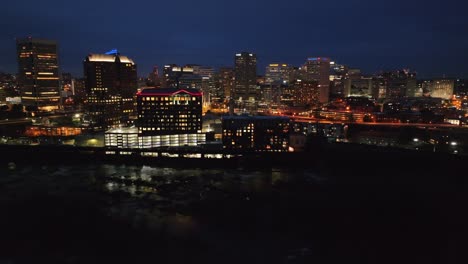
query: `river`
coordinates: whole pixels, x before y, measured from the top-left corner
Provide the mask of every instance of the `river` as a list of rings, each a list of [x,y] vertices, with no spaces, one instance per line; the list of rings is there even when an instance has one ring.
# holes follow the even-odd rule
[[[422,263],[446,263],[459,259],[465,245],[463,241],[465,214],[457,210],[467,199],[463,188],[456,194],[447,190],[453,186],[443,182],[439,188],[427,185],[415,190],[414,183],[397,180],[392,181],[372,179],[369,172],[352,183],[334,176],[332,171],[313,169],[290,170],[269,168],[261,170],[229,169],[188,169],[108,164],[78,164],[56,165],[38,162],[33,165],[11,163],[0,168],[1,249],[0,260],[9,263],[26,263],[46,261],[52,263],[146,263],[150,262],[167,263],[203,262],[208,263],[352,263]],[[451,224],[460,225],[452,229]]]

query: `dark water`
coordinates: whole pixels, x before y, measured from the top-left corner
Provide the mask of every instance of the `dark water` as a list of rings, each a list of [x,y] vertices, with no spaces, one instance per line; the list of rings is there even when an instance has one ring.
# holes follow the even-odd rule
[[[261,170],[185,169],[140,166],[93,164],[67,165],[9,165],[1,167],[0,220],[0,263],[139,263],[339,263],[465,263],[465,254],[468,250],[466,212],[468,208],[464,182],[454,182],[432,178],[423,183],[410,177],[415,171],[388,173],[352,170],[310,168],[306,170],[265,169]],[[352,171],[342,178],[345,171]]]

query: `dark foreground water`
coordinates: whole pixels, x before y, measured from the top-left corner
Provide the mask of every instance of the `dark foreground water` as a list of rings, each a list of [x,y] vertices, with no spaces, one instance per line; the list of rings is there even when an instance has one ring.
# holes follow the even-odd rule
[[[0,170],[0,263],[274,263],[466,263],[468,218],[466,213],[468,206],[464,171],[460,171],[460,177],[447,177],[444,173],[454,173],[442,167],[408,170],[391,166],[371,168],[363,161],[353,167],[345,168],[339,165],[297,170],[268,168],[263,170],[184,169],[143,166],[88,164],[53,165],[39,162],[33,165],[3,165]]]

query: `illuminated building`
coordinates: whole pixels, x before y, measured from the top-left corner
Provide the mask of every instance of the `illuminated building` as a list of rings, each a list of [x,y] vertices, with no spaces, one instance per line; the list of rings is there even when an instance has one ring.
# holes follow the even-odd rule
[[[454,93],[455,80],[451,79],[435,79],[433,80],[424,82],[424,85],[423,90],[430,96],[434,98],[451,99]]]
[[[274,102],[274,99],[279,98],[278,91],[280,88],[280,86],[278,85],[271,85],[273,84],[268,85],[264,84],[266,85],[260,85],[260,101],[263,103],[268,104]]]
[[[179,88],[182,89],[196,89],[201,90],[202,88],[203,78],[199,75],[191,74],[187,74],[189,75],[182,75],[179,79]]]
[[[372,97],[373,82],[373,78],[360,76],[359,78],[350,78],[345,80],[344,83],[345,84],[344,88],[344,96],[347,97],[353,96]]]
[[[234,71],[235,77],[235,84],[233,97],[235,100],[242,101],[254,102],[257,98],[257,75],[256,66],[257,62],[256,55],[251,53],[246,52],[242,52],[235,55],[235,67]]]
[[[137,123],[139,138],[139,144],[140,148],[151,148],[165,146],[196,146],[205,142],[205,134],[201,134],[202,128],[202,94],[199,90],[193,89],[161,88],[146,88],[137,93],[137,103],[138,119]]]
[[[194,74],[194,70],[192,67],[188,66],[181,67],[175,64],[168,64],[170,65],[165,65],[163,70],[162,87],[166,87],[179,88],[180,83],[180,79],[183,77],[190,78],[188,77]]]
[[[319,92],[319,96],[318,98],[320,103],[329,103],[330,83],[330,58],[318,57],[316,58],[308,58],[305,64],[303,69],[304,73],[304,81],[311,82],[316,82],[318,86]]]
[[[85,80],[82,78],[78,79],[72,79],[71,89],[74,96],[74,102],[77,104],[82,104],[86,99],[86,95]]]
[[[137,90],[137,72],[136,65],[130,58],[120,55],[116,50],[103,54],[91,54],[87,56],[84,62],[84,73],[87,96],[87,111],[91,118],[93,127],[98,130],[117,127],[121,124],[125,123],[134,112],[134,96]]]
[[[30,37],[25,39],[18,39],[16,43],[17,45],[18,73],[18,81],[21,93],[22,103],[27,106],[33,106],[42,111],[51,111],[59,108],[60,98],[60,87],[59,74],[57,45],[56,41],[36,39]]]
[[[291,85],[294,98],[294,105],[299,106],[310,106],[319,103],[320,97],[320,89],[318,86],[317,82],[311,81],[301,80],[297,80],[290,84]]]
[[[234,72],[232,68],[230,67],[221,67],[219,71],[219,80],[218,78],[220,88],[224,93],[224,97],[227,98],[232,96],[232,93],[234,85]]]
[[[335,62],[330,62],[330,95],[334,98],[340,98],[344,97],[345,84],[344,83],[346,75],[348,71],[348,67],[344,65],[340,64],[338,64]]]
[[[194,73],[202,77],[202,83],[201,90],[204,94],[203,102],[205,106],[211,106],[211,102],[223,102],[223,96],[224,92],[219,87],[215,85],[215,70],[213,67],[203,66],[199,66],[194,69]]]
[[[455,82],[454,93],[459,96],[467,96],[468,94],[468,81],[463,79],[456,79]]]
[[[215,72],[215,70],[213,67],[207,66],[196,65],[192,65],[188,64],[190,65],[186,65],[186,67],[191,67],[193,70],[193,74],[203,76],[201,77],[206,77],[210,78],[214,76]]]
[[[161,84],[161,82],[159,74],[159,68],[158,66],[154,66],[153,69],[154,70],[150,73],[148,78],[151,83],[152,86],[159,87]]]
[[[139,148],[138,129],[134,127],[124,127],[122,128],[114,128],[109,130],[105,132],[105,146],[108,148]]]
[[[385,79],[381,76],[377,76],[373,78],[372,94],[372,98],[377,99],[381,99],[386,97],[386,84]]]
[[[70,137],[80,135],[84,130],[84,128],[78,127],[62,126],[56,127],[56,126],[34,125],[35,126],[30,126],[26,128],[25,135],[29,137],[38,137],[42,136],[53,137]]]
[[[233,151],[252,152],[287,152],[289,148],[290,119],[286,117],[258,116],[226,116],[222,118],[222,140],[224,149]]]
[[[401,71],[387,72],[383,73],[381,77],[385,80],[386,92],[386,99],[398,98],[407,96],[408,97],[414,97],[417,92],[417,88],[416,73],[411,72],[407,70],[399,70]]]
[[[273,64],[269,64],[266,68],[265,75],[265,84],[288,84],[289,82],[290,68],[287,64],[281,63],[277,63]]]

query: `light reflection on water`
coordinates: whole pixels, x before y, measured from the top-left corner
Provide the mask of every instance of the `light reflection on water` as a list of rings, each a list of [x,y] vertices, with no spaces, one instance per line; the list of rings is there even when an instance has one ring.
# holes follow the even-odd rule
[[[210,199],[210,193],[215,192],[217,196],[211,196],[216,199],[226,193],[244,192],[243,197],[250,200],[250,193],[268,192],[277,184],[294,180],[299,177],[308,177],[310,181],[319,181],[323,180],[312,172],[275,170],[249,171],[232,169],[228,170],[216,169],[187,169],[141,166],[98,164],[87,165],[69,165],[65,166],[41,165],[19,166],[12,169],[6,166],[0,168],[0,182],[4,187],[2,197],[7,197],[11,193],[13,197],[17,198],[19,189],[19,195],[29,195],[35,192],[65,196],[79,192],[88,193],[95,192],[109,201],[107,207],[102,209],[110,216],[124,219],[136,226],[144,226],[151,229],[166,228],[175,234],[182,234],[193,231],[197,226],[196,221],[189,210],[191,205],[204,199]]]

